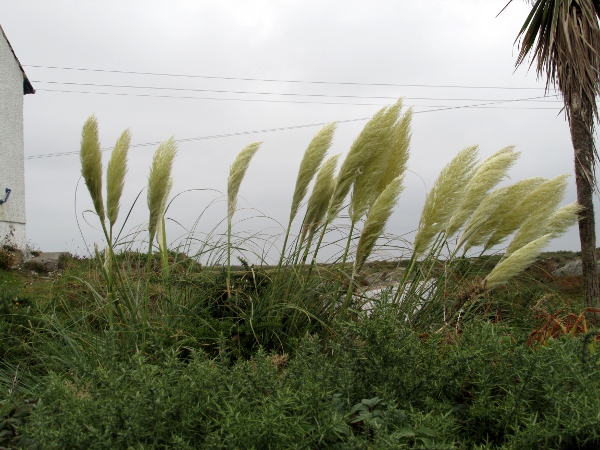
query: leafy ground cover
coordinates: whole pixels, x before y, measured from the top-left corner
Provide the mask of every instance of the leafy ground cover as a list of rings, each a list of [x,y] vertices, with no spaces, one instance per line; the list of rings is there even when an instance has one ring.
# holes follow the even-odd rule
[[[149,277],[153,302],[149,342],[143,352],[123,331],[109,331],[91,291],[103,289],[102,274],[93,261],[72,259],[54,281],[19,271],[0,271],[2,343],[2,399],[0,437],[5,448],[252,448],[596,448],[600,443],[600,359],[593,315],[589,314],[586,326],[532,341],[531,334],[543,327],[544,319],[554,314],[559,319],[572,311],[582,312],[580,285],[562,291],[563,279],[551,277],[549,270],[557,256],[545,253],[537,265],[505,287],[482,295],[476,308],[448,326],[441,323],[427,330],[410,327],[396,305],[388,303],[384,295],[368,315],[358,312],[352,317],[336,317],[325,323],[296,323],[295,328],[284,321],[272,324],[273,315],[254,316],[249,328],[247,314],[258,307],[249,303],[229,305],[224,294],[224,272],[181,261],[167,288],[160,279],[160,263]],[[241,285],[254,304],[269,297],[269,285],[254,282]],[[242,280],[254,271],[254,279],[261,278],[261,269],[241,266],[233,270],[232,280]],[[120,255],[136,278],[145,256]],[[171,296],[187,297],[177,303],[182,310],[165,315],[168,289]],[[463,262],[484,271],[490,262],[484,258]],[[390,264],[374,263],[366,271],[395,270]]]

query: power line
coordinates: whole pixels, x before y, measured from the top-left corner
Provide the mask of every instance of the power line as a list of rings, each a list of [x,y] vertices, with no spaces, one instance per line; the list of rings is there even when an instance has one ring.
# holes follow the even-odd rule
[[[371,106],[384,106],[388,103],[364,103],[327,101],[293,100],[261,99],[235,98],[209,97],[181,96],[145,94],[110,92],[88,91],[81,91],[54,89],[47,89],[39,88],[35,91],[69,93],[125,96],[155,98],[164,98],[179,99],[202,100],[229,101],[252,102],[275,103],[310,104],[336,105]],[[513,102],[520,102],[539,101],[548,97],[543,96],[520,99],[492,100],[490,104]],[[419,107],[436,107],[438,106],[412,105]],[[552,103],[555,101],[541,101],[544,103]],[[460,106],[463,107],[475,107],[470,105]],[[487,101],[474,99],[470,101]],[[443,99],[432,99],[435,100],[445,100]]]
[[[128,96],[136,97],[157,98],[186,99],[191,100],[205,100],[228,101],[253,102],[276,103],[310,104],[333,105],[375,106],[384,106],[384,103],[363,103],[314,101],[288,100],[262,99],[227,98],[213,97],[176,96],[164,95],[140,94],[127,93],[107,92],[83,91],[64,90],[54,89],[42,89],[40,88],[35,91],[70,93],[89,94],[105,95]]]
[[[322,123],[307,124],[267,129],[237,132],[188,138],[176,139],[176,142],[188,142],[221,138],[249,135],[271,132],[282,131],[327,125],[327,122],[320,122]],[[442,107],[435,109],[414,112],[414,114],[434,112],[449,110],[468,108],[475,108],[479,109],[490,108],[498,109],[502,107],[488,106],[499,103],[503,103],[528,100],[526,99],[518,99],[498,102],[470,105],[447,107]],[[79,154],[79,151],[73,151],[69,152],[50,153],[26,156],[24,159],[30,160],[73,155]],[[350,119],[335,121],[338,123],[347,123],[370,120],[371,117]],[[159,141],[136,144],[129,146],[132,148],[156,145],[161,144]],[[557,110],[557,108],[511,108],[514,109],[548,109]],[[104,147],[101,151],[108,151],[114,147]]]
[[[337,85],[364,86],[410,87],[446,88],[463,89],[488,89],[511,90],[545,90],[545,88],[535,87],[478,86],[466,85],[446,85],[424,84],[406,84],[384,83],[371,83],[340,81],[304,80],[276,79],[261,78],[235,77],[183,74],[158,73],[154,72],[144,72],[117,70],[65,67],[37,65],[22,65],[26,67],[63,70],[95,72],[155,76],[171,77],[190,78],[213,79],[223,80],[246,81],[271,82],[288,83],[318,84]]]
[[[394,96],[369,96],[347,95],[317,94],[284,93],[268,92],[246,91],[219,90],[186,88],[146,86],[85,83],[49,81],[36,80],[31,83],[39,83],[78,86],[107,87],[115,88],[138,89],[181,91],[217,93],[236,94],[266,95],[305,97],[332,98],[371,99],[394,100],[398,98]],[[484,99],[462,98],[447,98],[425,97],[402,97],[406,100],[423,100],[446,101],[497,101],[505,99]],[[540,100],[549,97],[545,96],[543,97],[536,97],[536,100],[527,100],[546,103],[553,102],[558,102],[563,103],[559,100]]]
[[[276,128],[238,132],[214,135],[177,139],[174,141],[179,142],[187,142],[239,136],[248,135],[271,132],[282,131],[320,126],[326,125],[326,121],[322,123],[308,124]],[[38,159],[59,156],[63,156],[79,154],[79,151],[73,151],[69,152],[51,153],[26,156],[25,159]],[[130,145],[130,148],[150,146],[161,144],[159,141],[144,143]],[[336,121],[338,123],[346,123],[362,121],[371,119],[368,117],[366,118],[361,118]],[[107,151],[112,149],[114,147],[104,147],[101,151]]]

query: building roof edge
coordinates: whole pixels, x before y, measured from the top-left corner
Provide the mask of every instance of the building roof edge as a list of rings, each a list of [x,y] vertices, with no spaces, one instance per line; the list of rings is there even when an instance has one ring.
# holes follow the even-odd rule
[[[23,75],[23,95],[31,94],[35,94],[35,91],[24,70],[5,33],[1,25],[0,26],[0,32],[3,36],[7,43]]]

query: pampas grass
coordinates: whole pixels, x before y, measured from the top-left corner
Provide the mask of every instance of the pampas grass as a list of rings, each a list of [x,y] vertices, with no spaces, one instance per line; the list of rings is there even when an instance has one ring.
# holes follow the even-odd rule
[[[464,254],[473,246],[481,245],[489,236],[494,230],[494,218],[498,215],[498,211],[502,206],[514,201],[511,195],[511,187],[505,187],[495,190],[488,194],[481,202],[471,217],[465,225],[456,246],[457,251],[464,243]]]
[[[363,166],[358,170],[353,186],[349,212],[351,220],[355,224],[369,210],[381,191],[378,191],[379,181],[383,179],[388,167],[390,154],[393,149],[395,127],[403,101],[399,101],[391,106],[370,126],[365,127],[365,133],[361,133],[356,143],[365,157]]]
[[[506,147],[485,160],[477,168],[468,182],[460,204],[450,219],[446,231],[446,236],[452,236],[463,226],[466,221],[480,204],[483,199],[493,187],[499,183],[506,175],[509,168],[513,166],[520,154],[514,151],[512,147]]]
[[[230,168],[230,172],[227,185],[228,199],[228,218],[231,221],[237,206],[237,199],[239,190],[244,177],[251,160],[260,147],[261,142],[255,142],[245,147],[237,156],[234,162]]]
[[[313,190],[307,204],[307,210],[301,232],[300,243],[307,241],[307,246],[309,246],[316,229],[324,220],[335,185],[334,173],[340,155],[338,154],[329,158],[322,166],[317,175]]]
[[[123,190],[125,177],[127,170],[127,157],[131,138],[131,134],[129,130],[125,130],[117,141],[113,150],[107,169],[107,215],[111,228],[116,221],[119,213],[120,205],[120,200]]]
[[[349,152],[341,166],[333,196],[328,210],[327,221],[329,223],[337,217],[343,207],[344,202],[358,176],[372,158],[373,152],[378,150],[378,147],[373,147],[372,142],[378,142],[378,137],[386,132],[389,125],[388,107],[385,107],[381,109],[370,119],[352,145]]]
[[[306,150],[300,165],[298,173],[292,201],[290,216],[290,223],[294,220],[301,203],[305,197],[310,183],[314,177],[324,159],[331,144],[336,127],[336,123],[330,123],[322,128],[314,137]]]
[[[581,210],[581,206],[577,203],[573,203],[555,210],[555,206],[551,208],[548,207],[540,208],[532,213],[530,217],[526,220],[517,232],[508,247],[505,253],[505,257],[507,257],[523,246],[532,241],[545,234],[549,234],[554,238],[558,237],[564,233],[570,226],[574,225],[577,221],[578,214]],[[552,204],[555,202],[549,201],[548,203]]]
[[[226,287],[228,298],[231,294],[231,287],[230,283],[231,277],[231,237],[232,219],[236,209],[238,193],[242,182],[249,165],[253,157],[259,149],[261,142],[255,142],[245,147],[237,156],[230,169],[227,188],[228,194],[228,217],[227,221],[228,225],[227,238],[227,270]]]
[[[354,265],[354,275],[358,274],[369,256],[377,240],[381,235],[396,203],[399,195],[403,189],[402,182],[402,176],[398,176],[388,184],[386,188],[378,197],[371,208],[364,225],[358,244],[356,252],[356,257]]]
[[[518,249],[507,258],[503,260],[488,274],[484,280],[484,287],[488,289],[492,289],[507,282],[511,278],[522,271],[536,260],[544,247],[546,247],[552,238],[552,234],[546,234],[530,242],[526,245]]]
[[[366,125],[354,142],[336,178],[335,173],[340,155],[332,156],[324,162],[333,137],[335,123],[323,127],[310,142],[300,165],[292,199],[286,236],[275,276],[268,275],[269,297],[255,297],[265,303],[252,305],[252,313],[277,309],[281,300],[293,297],[301,302],[308,298],[322,306],[325,301],[331,313],[348,311],[355,283],[383,232],[401,191],[409,154],[412,110],[400,115],[402,103],[380,109]],[[461,284],[464,276],[456,262],[459,249],[482,245],[485,250],[516,232],[505,256],[485,280],[488,289],[499,285],[528,265],[550,239],[560,235],[575,222],[580,206],[573,204],[557,209],[566,188],[566,176],[549,180],[531,179],[493,190],[517,159],[518,154],[509,146],[477,165],[478,148],[474,146],[463,150],[443,169],[427,197],[416,234],[413,255],[403,271],[397,288],[389,293],[410,322],[418,314],[418,321],[437,320],[443,314],[446,321],[446,301],[454,283]],[[82,134],[81,157],[83,175],[108,242],[105,258],[97,256],[106,284],[110,327],[128,323],[128,332],[141,330],[141,348],[145,349],[149,319],[150,278],[146,277],[146,289],[140,284],[133,290],[123,278],[113,251],[112,228],[118,217],[126,172],[130,132],[125,130],[117,142],[107,169],[107,204],[102,202],[102,170],[97,120],[92,116],[85,124]],[[172,138],[159,146],[154,156],[148,180],[149,236],[146,266],[150,275],[154,242],[158,237],[166,296],[170,298],[174,283],[169,283],[169,262],[165,226],[165,211],[172,184],[171,172],[177,148]],[[227,246],[221,239],[203,245],[217,249],[215,261],[227,258],[226,293],[234,307],[243,307],[243,287],[231,287],[232,220],[236,211],[239,191],[249,165],[260,146],[259,142],[248,145],[240,152],[231,166],[227,183]],[[311,273],[328,226],[339,214],[350,192],[350,225],[346,235],[329,243],[341,249],[335,256],[336,263],[325,277],[322,270],[313,278]],[[307,202],[303,223],[292,253],[286,256],[286,246],[292,223],[299,213],[312,181],[315,185]],[[346,273],[345,264],[355,235],[353,227],[366,216],[356,247],[356,253],[351,273]],[[339,305],[341,280],[350,280],[344,304]],[[451,248],[450,240],[460,228],[463,232],[457,245]],[[318,286],[325,298],[310,292],[307,286]],[[306,273],[304,263],[311,252],[312,262]],[[259,237],[258,233],[247,239],[250,246]],[[318,230],[320,236],[315,247],[312,242]],[[120,322],[113,322],[113,313],[119,314]],[[268,245],[274,246],[276,237],[270,237]],[[259,257],[265,262],[268,248]],[[287,281],[287,289],[281,289],[283,281]],[[139,345],[138,335],[130,333]],[[107,234],[106,217],[111,226]],[[280,272],[286,257],[286,268]]]
[[[148,179],[148,186],[147,201],[150,215],[149,224],[149,242],[151,243],[156,235],[157,229],[161,224],[165,210],[167,201],[173,182],[171,175],[172,167],[175,156],[177,152],[177,144],[172,136],[170,139],[160,144],[154,155]]]
[[[330,123],[322,128],[314,137],[306,150],[300,165],[295,186],[289,218],[277,269],[278,275],[286,253],[287,245],[292,224],[296,216],[301,203],[304,199],[308,190],[308,187],[318,170],[331,144],[336,127],[336,123]]]
[[[88,118],[83,127],[80,152],[81,168],[81,172],[91,197],[96,213],[104,225],[105,217],[105,213],[102,192],[102,158],[98,133],[98,125],[96,117],[93,115]]]
[[[512,185],[498,189],[494,191],[485,197],[465,226],[462,234],[457,246],[458,249],[464,241],[464,252],[467,252],[471,247],[487,245],[492,234],[496,233],[500,224],[523,199],[530,192],[545,180],[539,177],[522,180]],[[483,251],[485,251],[490,247],[484,247]]]
[[[550,218],[546,228],[549,233],[551,233],[553,238],[559,237],[566,232],[569,228],[577,223],[579,215],[583,208],[579,203],[575,202],[567,205],[557,210]]]
[[[410,145],[412,116],[413,114],[412,108],[409,108],[399,120],[394,127],[391,145],[388,154],[383,173],[378,182],[376,190],[379,194],[397,177],[405,173],[410,153],[409,149]]]
[[[468,247],[479,245],[483,246],[483,252],[500,243],[509,235],[514,231],[502,225],[510,216],[515,206],[520,204],[526,196],[537,188],[542,183],[547,180],[541,177],[533,177],[518,182],[508,187],[505,197],[494,213],[488,220],[485,226],[480,229],[473,237],[469,239]]]
[[[427,196],[420,220],[414,244],[415,258],[425,252],[436,235],[445,229],[448,221],[454,213],[459,204],[468,182],[471,178],[476,164],[477,152],[477,146],[472,146],[464,149],[442,170],[433,187]]]
[[[545,180],[523,197],[523,199],[515,205],[499,224],[496,231],[493,233],[485,245],[485,248],[488,249],[500,243],[515,231],[534,213],[540,216],[541,218],[548,217],[563,199],[568,175],[564,174],[549,180]]]

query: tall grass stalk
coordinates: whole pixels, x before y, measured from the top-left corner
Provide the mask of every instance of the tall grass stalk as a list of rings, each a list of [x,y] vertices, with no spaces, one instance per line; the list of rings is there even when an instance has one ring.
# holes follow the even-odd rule
[[[120,200],[123,192],[125,176],[127,172],[127,159],[131,138],[131,132],[127,129],[121,135],[117,141],[111,155],[107,168],[107,204],[106,209],[109,222],[109,233],[107,241],[107,254],[106,256],[108,264],[107,271],[109,275],[108,289],[110,298],[109,302],[111,305],[109,315],[110,321],[112,324],[112,310],[116,308],[120,312],[121,310],[114,288],[114,282],[112,274],[114,273],[115,257],[113,235],[113,229],[118,217],[120,206]],[[128,297],[124,300],[129,304]],[[120,313],[122,319],[124,314]]]
[[[247,146],[239,153],[231,167],[227,185],[228,199],[227,232],[227,266],[226,289],[228,299],[231,295],[231,243],[232,219],[236,209],[238,193],[245,174],[252,159],[260,147],[261,142],[255,142]]]
[[[315,232],[324,221],[327,211],[335,186],[335,171],[340,155],[338,154],[329,158],[322,166],[318,174],[310,197],[307,204],[307,208],[299,240],[300,245],[305,244],[308,252]],[[302,262],[306,261],[306,257],[304,257]]]
[[[149,280],[148,276],[151,270],[152,252],[154,239],[157,233],[157,229],[162,228],[162,239],[166,239],[164,229],[164,215],[168,197],[173,183],[171,174],[173,164],[177,151],[177,145],[173,137],[159,145],[154,155],[148,179],[148,187],[147,200],[149,212],[149,221],[148,228],[149,232],[147,258],[146,266],[147,277],[143,308],[142,325],[142,348],[146,343],[148,322],[149,296]],[[161,254],[161,258],[167,257],[167,250],[165,245]]]
[[[287,245],[292,224],[305,197],[310,183],[319,169],[331,144],[336,127],[336,123],[330,123],[322,128],[313,138],[305,152],[299,168],[293,196],[289,219],[279,260],[276,273],[276,280],[277,278],[286,254]]]

